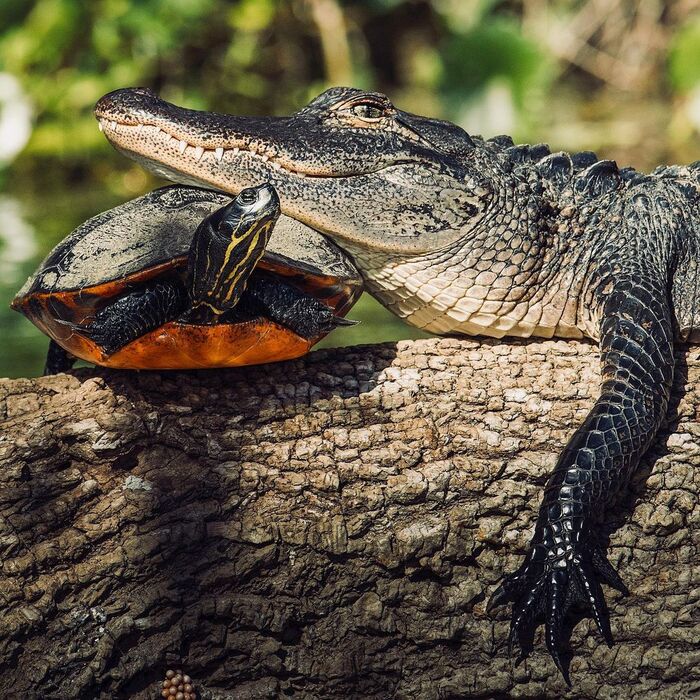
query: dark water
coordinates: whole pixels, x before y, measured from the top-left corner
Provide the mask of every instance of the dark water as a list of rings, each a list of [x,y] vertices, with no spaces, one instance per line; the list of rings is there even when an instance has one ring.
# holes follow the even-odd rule
[[[19,190],[11,184],[4,193],[0,192],[0,339],[0,377],[38,376],[42,372],[48,339],[25,318],[9,308],[9,304],[17,291],[47,253],[63,238],[86,219],[123,201],[128,197],[120,197],[107,187],[98,183],[91,185],[71,185],[38,194]],[[319,346],[328,347],[380,342],[426,336],[393,316],[368,295],[364,295],[348,316],[361,321],[358,326],[339,329],[330,334]]]

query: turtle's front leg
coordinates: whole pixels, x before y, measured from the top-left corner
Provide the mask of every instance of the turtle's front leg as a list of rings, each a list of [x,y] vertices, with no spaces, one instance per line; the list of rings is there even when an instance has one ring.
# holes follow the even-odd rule
[[[583,424],[576,432],[561,455],[547,484],[530,550],[519,569],[505,578],[491,598],[488,609],[506,602],[513,602],[510,643],[517,643],[522,651],[530,645],[538,617],[544,616],[547,647],[556,664],[569,683],[568,674],[562,663],[564,619],[571,605],[580,604],[589,610],[606,642],[612,644],[608,613],[600,581],[626,593],[624,584],[607,559],[595,528],[605,508],[613,503],[653,439],[666,413],[674,369],[671,317],[666,289],[658,282],[647,281],[640,273],[621,279],[619,270],[607,280],[613,289],[602,302],[601,343],[603,378],[601,395]]]
[[[267,318],[291,330],[301,337],[312,340],[325,335],[338,326],[356,325],[357,321],[352,321],[336,315],[329,306],[289,284],[282,282],[280,278],[274,278],[259,270],[250,280],[245,294],[241,300],[241,310],[252,315],[261,314]]]
[[[146,284],[141,288],[125,294],[98,312],[89,324],[83,325],[70,324],[75,330],[95,342],[107,355],[111,355],[129,343],[145,334],[178,317],[189,303],[188,295],[183,283],[178,280],[164,280],[158,282]]]

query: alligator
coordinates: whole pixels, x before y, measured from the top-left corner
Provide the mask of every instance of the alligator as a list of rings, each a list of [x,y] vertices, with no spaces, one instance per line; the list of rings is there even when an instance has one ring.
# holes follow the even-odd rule
[[[700,340],[700,161],[687,166],[663,166],[646,175],[588,153],[551,152],[546,145],[515,145],[507,135],[484,140],[453,124],[401,111],[382,94],[341,87],[329,89],[290,117],[245,117],[191,110],[172,105],[145,88],[122,89],[104,96],[95,107],[96,118],[112,145],[161,177],[232,193],[266,180],[278,190],[284,213],[328,235],[352,255],[372,296],[407,322],[434,333],[491,336],[590,338],[599,343],[602,363],[601,391],[593,407],[560,455],[546,485],[532,541],[521,567],[505,577],[492,595],[487,609],[512,602],[509,647],[518,646],[521,657],[531,649],[536,626],[544,619],[546,646],[568,684],[565,624],[574,607],[589,612],[608,646],[613,642],[602,582],[628,595],[625,584],[607,558],[602,533],[605,512],[615,505],[666,415],[674,372],[674,342]]]

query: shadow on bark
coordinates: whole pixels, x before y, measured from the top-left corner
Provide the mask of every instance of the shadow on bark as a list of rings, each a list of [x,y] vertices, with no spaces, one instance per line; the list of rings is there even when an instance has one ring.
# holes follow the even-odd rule
[[[0,458],[0,577],[5,600],[0,620],[0,690],[23,697],[152,698],[168,667],[183,668],[196,682],[202,698],[412,698],[568,696],[537,634],[533,656],[516,668],[507,657],[508,610],[488,618],[484,601],[504,571],[513,570],[526,550],[545,479],[564,443],[593,403],[599,379],[596,347],[576,342],[507,343],[444,339],[320,352],[292,363],[219,372],[143,373],[81,371],[50,378],[0,381],[0,415],[4,416]],[[700,685],[698,646],[698,478],[697,418],[698,352],[692,349],[677,375],[670,425],[645,462],[624,508],[610,519],[622,527],[611,534],[611,558],[633,592],[626,600],[607,590],[617,647],[607,650],[588,619],[573,629],[572,697],[685,697]]]

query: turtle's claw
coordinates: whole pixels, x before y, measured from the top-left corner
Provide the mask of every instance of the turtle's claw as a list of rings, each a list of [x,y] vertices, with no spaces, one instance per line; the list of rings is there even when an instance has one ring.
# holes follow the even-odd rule
[[[361,322],[358,320],[350,319],[343,317],[335,316],[333,321],[335,325],[340,327],[345,326],[354,326],[359,324]]]

